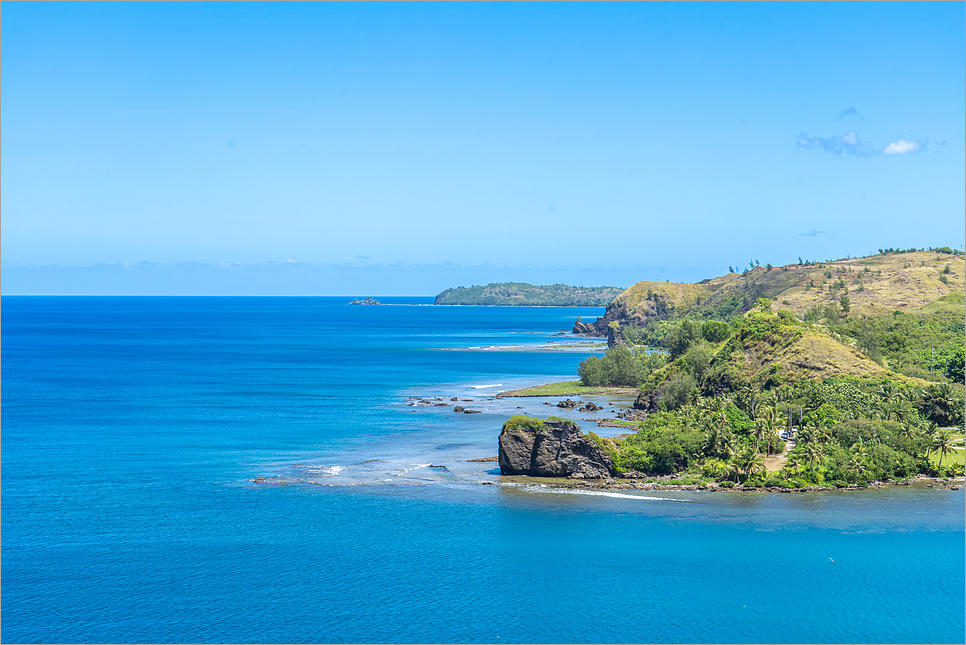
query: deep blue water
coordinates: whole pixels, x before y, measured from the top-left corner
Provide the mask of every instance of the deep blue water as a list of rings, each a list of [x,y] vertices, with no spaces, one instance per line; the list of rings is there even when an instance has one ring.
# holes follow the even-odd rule
[[[526,412],[548,415],[547,399],[498,399],[491,394],[511,387],[575,378],[576,363],[590,350],[546,351],[537,346],[574,340],[554,334],[601,309],[414,307],[431,299],[382,298],[395,306],[349,307],[342,298],[108,298],[2,297],[2,639],[6,642],[964,642],[964,491],[908,488],[842,493],[777,495],[689,493],[589,495],[501,484],[494,464],[466,461],[495,454],[500,423],[520,406]],[[410,397],[445,397],[446,407],[411,406]],[[484,411],[475,415],[453,414],[451,397],[474,399],[459,405]]]

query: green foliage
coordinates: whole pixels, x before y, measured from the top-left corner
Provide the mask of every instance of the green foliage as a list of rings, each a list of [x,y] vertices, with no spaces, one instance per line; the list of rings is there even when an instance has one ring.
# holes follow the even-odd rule
[[[755,305],[756,309],[763,313],[770,312],[771,308],[773,304],[772,300],[767,298],[758,298]]]
[[[752,340],[763,340],[769,337],[773,337],[780,332],[782,326],[779,318],[771,315],[753,315],[747,316],[747,322],[740,334],[741,341]]]
[[[656,369],[660,368],[666,363],[667,359],[663,353],[655,352],[650,354],[637,350],[633,351],[623,346],[618,346],[607,350],[606,354],[602,357],[590,356],[580,363],[578,370],[582,383],[586,386],[621,386],[636,387]]]
[[[831,404],[827,403],[823,403],[816,409],[804,417],[804,423],[827,428],[834,426],[838,422],[841,415],[841,411]]]
[[[850,312],[851,306],[850,300],[847,295],[843,294],[839,299],[840,305],[843,311],[846,315]]]
[[[661,401],[662,408],[669,410],[678,409],[687,403],[691,398],[692,391],[696,390],[697,382],[689,373],[678,373],[667,380],[660,388],[663,394]]]
[[[861,316],[842,319],[837,315],[828,316],[821,314],[836,333],[853,342],[859,350],[877,362],[883,362],[899,373],[928,380],[940,380],[949,372],[948,365],[957,365],[964,346],[962,294],[949,294],[935,303],[936,307],[923,313],[909,314],[897,310],[891,314],[875,316]],[[814,320],[812,310],[806,313],[805,320]],[[962,379],[946,376],[952,380],[962,383]],[[954,367],[953,374],[958,374]]]
[[[951,380],[960,384],[964,383],[964,347],[961,346],[956,348],[952,351],[951,356],[947,359],[946,372],[946,376]]]
[[[668,329],[664,337],[663,345],[670,353],[670,358],[673,360],[684,354],[691,346],[703,339],[703,329],[701,324],[693,320],[685,319],[672,324]]]
[[[521,415],[514,415],[503,424],[502,429],[503,433],[515,431],[539,432],[545,428],[544,422],[538,418]]]
[[[732,334],[730,328],[727,323],[717,320],[712,320],[705,322],[702,326],[702,335],[708,342],[717,343],[724,341]]]
[[[621,334],[626,342],[632,345],[639,345],[644,343],[645,336],[643,328],[632,320],[621,328]]]
[[[703,343],[692,345],[682,358],[682,363],[688,372],[697,384],[700,384],[708,370],[713,356],[711,349]]]

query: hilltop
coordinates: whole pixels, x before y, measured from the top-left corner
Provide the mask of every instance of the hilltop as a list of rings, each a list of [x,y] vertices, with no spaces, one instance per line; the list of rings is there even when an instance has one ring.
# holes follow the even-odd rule
[[[942,297],[966,292],[966,261],[960,252],[944,247],[939,250],[919,250],[904,252],[885,252],[878,255],[825,262],[806,262],[777,267],[757,265],[740,273],[733,272],[694,284],[644,281],[636,283],[618,295],[608,306],[604,317],[575,331],[606,336],[608,324],[616,320],[622,328],[629,323],[643,325],[652,320],[668,320],[687,316],[700,319],[720,319],[749,311],[760,298],[767,298],[801,318],[811,312],[821,314],[824,307],[842,308],[842,297],[847,296],[847,316],[879,315],[897,310],[916,314]]]
[[[615,287],[579,287],[560,284],[548,285],[533,285],[526,283],[496,283],[483,286],[461,287],[446,290],[436,296],[435,305],[503,306],[578,306],[593,307],[606,306],[621,293],[622,289]]]

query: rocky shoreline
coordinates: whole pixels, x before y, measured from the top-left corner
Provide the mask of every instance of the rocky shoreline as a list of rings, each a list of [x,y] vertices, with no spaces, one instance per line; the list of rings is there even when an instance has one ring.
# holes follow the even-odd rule
[[[720,485],[725,482],[698,484],[678,484],[660,483],[660,480],[669,481],[677,478],[672,476],[648,477],[656,481],[643,483],[623,478],[590,480],[585,478],[579,480],[544,477],[511,476],[503,475],[500,483],[514,484],[539,485],[558,489],[625,491],[629,490],[648,491],[689,491],[712,492],[759,492],[782,493],[840,491],[856,491],[903,486],[957,490],[966,484],[966,480],[962,477],[945,480],[938,478],[919,476],[911,480],[901,481],[871,482],[868,486],[851,485],[840,488],[832,486],[806,486],[799,488],[790,488],[769,486],[757,487],[736,484],[730,487]]]

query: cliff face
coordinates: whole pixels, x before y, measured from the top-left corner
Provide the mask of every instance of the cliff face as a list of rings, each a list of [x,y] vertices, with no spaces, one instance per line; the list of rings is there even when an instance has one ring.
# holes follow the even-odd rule
[[[609,456],[590,438],[581,434],[580,427],[569,421],[545,421],[541,428],[505,426],[499,438],[499,462],[502,474],[596,479],[614,476],[616,472]]]

